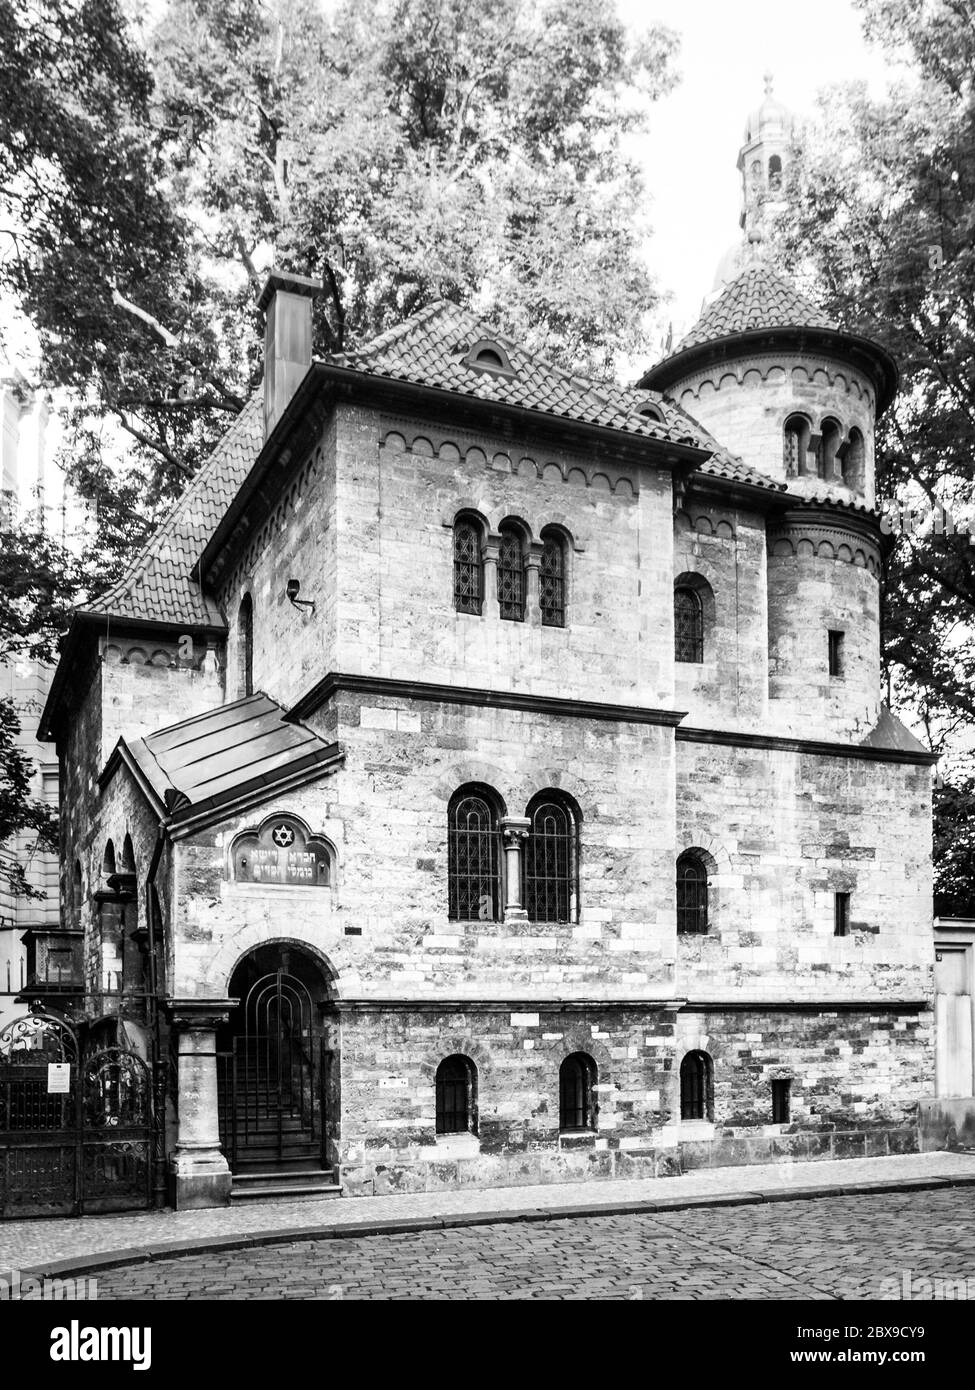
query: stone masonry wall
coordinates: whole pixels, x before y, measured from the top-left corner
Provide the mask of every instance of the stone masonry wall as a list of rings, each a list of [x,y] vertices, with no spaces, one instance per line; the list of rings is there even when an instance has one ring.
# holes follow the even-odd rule
[[[685,935],[678,939],[678,993],[692,999],[929,999],[932,991],[930,825],[930,771],[928,767],[755,748],[737,748],[677,741],[677,847],[701,847],[712,859],[710,929],[705,936]],[[834,937],[834,893],[851,893],[851,935]]]

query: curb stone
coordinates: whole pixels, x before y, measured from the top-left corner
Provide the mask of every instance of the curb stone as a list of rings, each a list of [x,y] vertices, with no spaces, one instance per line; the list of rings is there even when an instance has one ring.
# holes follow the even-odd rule
[[[37,1279],[90,1275],[120,1267],[192,1255],[226,1252],[271,1245],[308,1243],[317,1240],[338,1240],[440,1230],[473,1226],[540,1222],[609,1216],[662,1214],[704,1208],[750,1206],[842,1196],[891,1194],[975,1186],[975,1174],[961,1174],[956,1177],[924,1177],[790,1188],[784,1186],[729,1194],[651,1199],[582,1205],[560,1205],[466,1212],[440,1217],[395,1218],[284,1228],[231,1235],[148,1243],[114,1251],[79,1255],[22,1268],[21,1277]]]

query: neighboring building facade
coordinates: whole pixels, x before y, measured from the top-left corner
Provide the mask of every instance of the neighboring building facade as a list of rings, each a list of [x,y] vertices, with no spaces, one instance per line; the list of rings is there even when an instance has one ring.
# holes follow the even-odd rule
[[[873,423],[892,398],[897,373],[881,347],[835,329],[767,264],[749,262],[670,356],[626,391],[568,376],[452,305],[435,304],[354,355],[311,362],[311,280],[279,273],[268,281],[265,399],[251,401],[120,585],[74,619],[41,730],[57,742],[63,784],[65,916],[85,934],[86,1012],[99,1035],[175,1058],[169,1154],[176,1204],[213,1205],[252,1189],[335,1188],[355,1193],[665,1173],[693,1165],[895,1153],[917,1148],[917,1108],[933,1077],[929,755],[879,701],[879,580],[882,540],[873,503]]]
[[[63,929],[60,919],[58,857],[53,853],[36,847],[34,834],[25,834],[0,848],[0,857],[23,865],[29,885],[44,896],[30,897],[14,892],[8,879],[0,874],[0,1028],[24,1011],[25,993],[63,1009],[79,1001],[81,936]],[[66,527],[62,478],[49,462],[50,411],[46,401],[15,368],[0,378],[0,536],[10,521],[28,512],[37,515],[54,535],[63,537]],[[58,769],[49,744],[39,742],[36,730],[51,682],[52,669],[35,660],[23,657],[0,663],[0,698],[11,700],[20,721],[19,745],[36,768],[30,794],[56,807],[58,803]]]

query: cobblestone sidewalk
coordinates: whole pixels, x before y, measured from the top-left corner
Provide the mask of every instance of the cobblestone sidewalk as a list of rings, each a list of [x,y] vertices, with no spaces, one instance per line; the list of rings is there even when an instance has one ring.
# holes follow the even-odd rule
[[[209,1244],[279,1234],[284,1238],[313,1231],[324,1235],[339,1229],[358,1236],[367,1226],[379,1231],[418,1221],[432,1226],[509,1217],[525,1211],[569,1215],[639,1209],[666,1211],[685,1204],[774,1201],[821,1192],[894,1189],[901,1185],[975,1183],[975,1154],[934,1153],[883,1158],[751,1166],[696,1171],[681,1177],[466,1190],[369,1198],[270,1202],[191,1212],[160,1212],[0,1223],[0,1270],[41,1271],[54,1262],[130,1252],[135,1259],[144,1250],[169,1245],[205,1249]]]

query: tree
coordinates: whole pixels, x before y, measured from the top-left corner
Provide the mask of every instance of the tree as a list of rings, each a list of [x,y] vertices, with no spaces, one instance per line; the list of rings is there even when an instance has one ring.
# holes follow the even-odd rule
[[[913,75],[880,100],[870,100],[863,85],[829,91],[821,100],[820,121],[801,136],[787,181],[788,208],[774,224],[774,243],[795,273],[809,279],[840,323],[883,341],[900,365],[902,380],[898,401],[879,424],[877,438],[877,496],[892,512],[896,543],[887,565],[884,599],[884,656],[902,699],[915,707],[939,751],[959,725],[975,717],[975,552],[968,533],[951,534],[944,512],[956,523],[975,519],[975,104],[972,91],[973,6],[960,0],[922,8],[895,0],[861,0],[867,31],[893,46],[912,64]]]
[[[18,744],[17,737],[20,732],[20,721],[10,700],[0,697],[0,846],[5,846],[16,837],[33,834],[34,838],[27,850],[28,860],[33,848],[56,850],[58,845],[58,819],[56,810],[31,795],[30,788],[34,765]],[[6,853],[0,853],[0,881],[12,895],[34,898],[45,896],[29,882],[23,857],[9,859]]]
[[[316,325],[318,351],[349,349],[438,295],[471,304],[578,370],[603,371],[637,344],[656,295],[640,254],[645,193],[620,140],[644,125],[651,102],[671,84],[674,39],[662,29],[631,45],[611,0],[551,0],[540,10],[525,0],[345,0],[330,19],[315,0],[174,0],[143,38],[112,0],[40,0],[40,23],[28,21],[26,0],[0,0],[0,72],[13,96],[0,116],[0,197],[12,250],[0,267],[0,287],[12,290],[41,337],[44,386],[68,387],[78,402],[70,448],[75,484],[89,487],[121,440],[147,525],[181,489],[261,377],[261,326],[254,299],[270,261],[322,276],[327,291]]]
[[[796,274],[809,277],[841,324],[881,340],[898,360],[902,377],[899,399],[879,424],[877,439],[878,500],[894,518],[894,547],[887,561],[883,597],[883,657],[902,701],[916,709],[934,751],[952,750],[952,739],[975,718],[975,75],[975,6],[968,0],[943,0],[921,5],[905,0],[858,0],[866,31],[908,66],[909,75],[880,100],[870,100],[863,84],[828,92],[821,101],[820,120],[800,137],[787,182],[788,207],[774,226],[773,242]],[[943,911],[967,913],[975,901],[975,780],[957,757],[935,787],[935,886]]]

